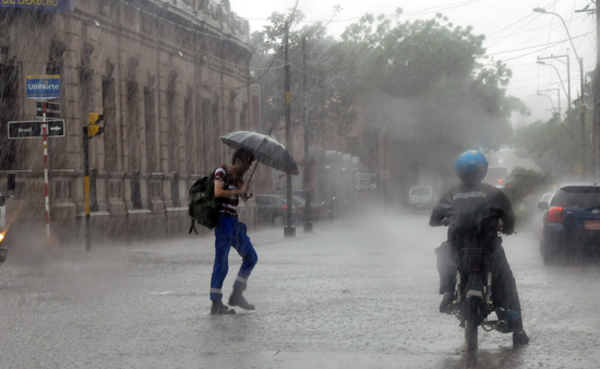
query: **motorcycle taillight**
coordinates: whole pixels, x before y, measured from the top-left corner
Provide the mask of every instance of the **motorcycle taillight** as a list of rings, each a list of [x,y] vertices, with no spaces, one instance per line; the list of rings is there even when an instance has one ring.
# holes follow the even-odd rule
[[[554,222],[559,223],[563,222],[563,207],[554,206],[549,209],[548,214],[548,221],[550,222]]]

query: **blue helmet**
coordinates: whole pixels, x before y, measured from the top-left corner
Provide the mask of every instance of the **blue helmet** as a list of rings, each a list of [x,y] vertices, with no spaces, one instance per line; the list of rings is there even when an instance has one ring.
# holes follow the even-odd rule
[[[463,182],[483,179],[487,173],[488,167],[488,163],[483,154],[476,150],[468,150],[460,156],[456,161],[456,172]]]

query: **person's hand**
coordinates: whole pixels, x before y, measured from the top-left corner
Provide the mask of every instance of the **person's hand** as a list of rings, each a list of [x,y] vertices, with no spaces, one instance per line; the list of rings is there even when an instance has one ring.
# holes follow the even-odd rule
[[[241,186],[240,190],[240,194],[245,194],[249,191],[250,187],[249,183],[245,183]]]

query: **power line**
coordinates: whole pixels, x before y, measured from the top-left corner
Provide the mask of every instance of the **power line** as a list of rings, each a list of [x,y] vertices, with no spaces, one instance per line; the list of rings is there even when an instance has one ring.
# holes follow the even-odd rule
[[[381,14],[385,17],[410,16],[434,13],[450,10],[473,4],[474,3],[480,2],[483,0],[468,0],[466,1],[458,2],[458,3],[442,5],[435,7],[427,8],[420,10],[409,12],[404,12],[399,14],[395,13],[391,14]],[[357,21],[362,19],[363,15],[359,17],[355,17],[337,20],[329,21],[332,23],[344,23]],[[309,23],[323,23],[328,21],[322,20],[316,20],[312,21],[308,20],[299,20],[298,23],[308,24]],[[269,19],[248,17],[244,19],[258,21],[269,22]]]
[[[569,42],[569,38],[564,40],[558,41],[552,43],[548,45],[545,45],[541,48],[525,54],[515,57],[507,59],[501,60],[504,62],[517,59],[533,54],[538,53],[547,49],[553,46],[556,46],[565,42]],[[540,47],[542,45],[538,45],[530,47],[529,47],[517,50],[510,50],[498,53],[497,53],[491,55],[503,54],[511,52],[524,50],[529,49],[536,47]],[[586,34],[573,37],[571,38],[574,39],[584,37],[586,36]]]

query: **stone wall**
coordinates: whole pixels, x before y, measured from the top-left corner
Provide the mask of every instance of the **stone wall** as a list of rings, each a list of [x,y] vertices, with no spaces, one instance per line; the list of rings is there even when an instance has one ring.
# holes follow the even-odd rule
[[[124,238],[172,236],[187,228],[187,191],[193,182],[219,165],[229,162],[232,151],[220,142],[219,136],[232,130],[251,130],[260,125],[254,110],[260,91],[250,87],[249,62],[252,53],[249,43],[249,23],[235,15],[228,6],[209,0],[183,0],[170,3],[154,0],[79,0],[73,13],[59,13],[21,9],[0,9],[0,22],[4,36],[0,38],[0,106],[6,109],[0,114],[0,145],[7,148],[0,155],[0,190],[6,192],[6,173],[16,173],[17,185],[13,200],[16,222],[45,222],[42,139],[8,140],[6,125],[9,120],[34,120],[35,102],[25,97],[26,75],[59,74],[61,78],[61,113],[66,125],[66,137],[49,139],[50,215],[58,237],[80,238],[84,212],[84,195],[82,133],[91,112],[104,114],[104,133],[90,141],[90,203],[97,236]]]

